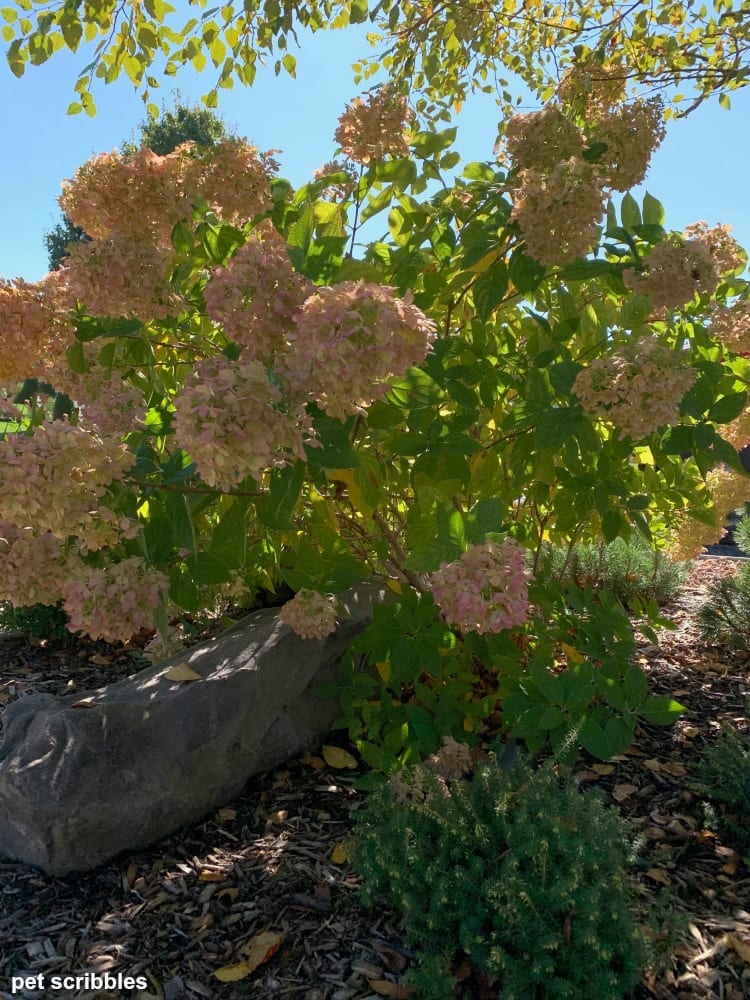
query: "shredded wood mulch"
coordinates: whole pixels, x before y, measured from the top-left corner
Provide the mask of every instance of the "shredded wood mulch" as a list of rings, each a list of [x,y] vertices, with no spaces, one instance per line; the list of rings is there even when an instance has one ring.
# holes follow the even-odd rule
[[[250,783],[237,801],[157,844],[88,873],[53,879],[23,864],[0,859],[0,997],[131,998],[135,1000],[201,1000],[288,998],[292,1000],[371,1000],[410,996],[401,983],[412,959],[396,916],[384,909],[364,910],[358,901],[358,880],[347,863],[345,843],[362,798],[352,788],[354,772],[333,769],[316,753],[310,753]],[[703,747],[715,740],[724,719],[743,726],[750,689],[750,657],[730,653],[701,641],[694,618],[712,579],[737,571],[736,559],[702,559],[696,564],[683,595],[664,611],[677,627],[661,633],[658,647],[642,641],[638,651],[654,692],[678,698],[687,710],[675,727],[641,726],[629,750],[606,764],[586,758],[577,767],[583,787],[595,786],[636,825],[643,842],[636,878],[644,908],[660,917],[659,964],[645,975],[635,997],[739,1000],[750,995],[750,868],[710,825],[701,796],[694,791],[695,765]],[[32,692],[83,692],[133,671],[131,653],[90,643],[73,648],[9,638],[0,640],[0,705]],[[50,977],[90,973],[146,977],[147,989],[95,989],[83,979],[77,989],[9,992],[12,976],[41,974]],[[474,976],[462,985],[464,1000],[497,996]],[[229,966],[240,979],[222,982],[214,973]]]

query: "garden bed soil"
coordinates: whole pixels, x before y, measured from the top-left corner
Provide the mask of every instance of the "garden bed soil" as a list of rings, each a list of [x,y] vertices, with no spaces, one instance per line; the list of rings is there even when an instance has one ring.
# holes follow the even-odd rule
[[[93,871],[64,878],[48,877],[25,865],[0,859],[0,996],[8,996],[11,975],[42,973],[46,976],[91,973],[146,977],[147,989],[134,992],[83,988],[67,992],[30,992],[28,996],[85,1000],[131,997],[135,1000],[223,1000],[229,998],[312,1000],[376,1000],[381,996],[408,997],[402,981],[412,959],[396,916],[383,909],[365,910],[358,902],[358,879],[346,860],[346,840],[362,797],[351,788],[357,772],[331,767],[317,751],[249,783],[241,798],[143,852],[132,853]],[[750,870],[728,842],[707,824],[704,804],[692,785],[702,748],[716,739],[722,719],[741,724],[750,690],[750,658],[715,648],[700,639],[695,617],[711,581],[737,570],[738,560],[710,558],[697,561],[682,595],[664,610],[677,627],[660,633],[659,646],[642,641],[638,652],[653,692],[678,698],[687,709],[674,727],[641,726],[627,751],[605,764],[586,757],[576,769],[584,787],[595,786],[637,826],[644,843],[635,883],[644,906],[662,915],[661,966],[646,974],[635,997],[739,1000],[750,995]],[[134,670],[132,652],[85,641],[71,647],[7,637],[1,640],[0,705],[33,692],[72,693],[98,687]],[[462,1000],[498,1000],[497,989],[463,969]],[[254,971],[231,983],[218,980],[216,970],[259,957],[263,959]]]

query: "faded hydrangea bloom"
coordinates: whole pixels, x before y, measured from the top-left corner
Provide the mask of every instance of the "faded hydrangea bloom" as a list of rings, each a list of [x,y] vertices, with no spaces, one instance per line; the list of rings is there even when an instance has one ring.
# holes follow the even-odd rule
[[[685,228],[684,236],[687,240],[696,242],[704,246],[709,252],[714,263],[716,272],[720,277],[731,274],[745,267],[747,260],[747,254],[731,235],[732,227],[727,225],[719,224],[710,228],[704,220],[689,225]]]
[[[728,306],[715,306],[710,312],[710,323],[711,333],[734,353],[750,353],[750,300],[740,300]]]
[[[162,595],[168,590],[169,580],[164,574],[153,569],[142,558],[133,557],[99,568],[82,566],[78,574],[63,585],[63,606],[70,619],[67,627],[71,632],[82,631],[93,639],[103,639],[108,642],[125,642],[141,629],[153,627],[154,614]]]
[[[291,415],[280,408],[282,392],[270,382],[264,365],[256,361],[232,361],[220,355],[201,361],[176,395],[174,425],[176,439],[196,463],[202,480],[213,487],[233,485],[249,476],[257,477],[267,469],[287,463],[293,456],[305,458],[303,444],[311,435],[309,421],[300,407]]]
[[[357,184],[357,173],[353,163],[346,161],[338,161],[334,160],[327,163],[313,172],[314,180],[324,179],[334,174],[344,173],[349,180],[336,182],[323,190],[322,197],[333,201],[344,201],[351,197]]]
[[[552,171],[561,161],[581,156],[584,148],[584,140],[581,131],[559,106],[550,103],[539,111],[521,115],[514,115],[507,124],[505,135],[505,147],[514,168],[542,171]]]
[[[63,584],[70,578],[70,569],[67,564],[62,544],[56,536],[47,531],[37,534],[32,528],[5,521],[0,523],[0,601],[7,601],[18,607],[37,604],[54,605],[60,598]]]
[[[287,351],[279,360],[278,371],[292,397],[303,399],[313,399],[330,415],[343,419],[380,397],[390,388],[390,379],[404,374],[409,368],[422,362],[435,335],[435,324],[407,300],[396,297],[392,288],[364,281],[350,282],[319,289],[304,302],[289,333]]]
[[[592,141],[605,143],[608,147],[596,164],[605,185],[619,191],[624,192],[641,183],[645,177],[652,155],[662,142],[666,133],[663,115],[663,104],[657,97],[619,106],[603,114],[591,136]]]
[[[359,97],[353,99],[341,116],[335,134],[335,139],[346,156],[354,162],[366,165],[374,161],[381,160],[387,156],[402,157],[408,155],[410,138],[409,125],[412,118],[412,113],[405,98],[397,93],[391,85],[385,85],[370,93],[366,100]]]
[[[747,499],[748,492],[747,477],[723,465],[712,470],[706,475],[706,483],[712,499],[713,521],[708,524],[690,517],[689,511],[680,512],[677,525],[672,529],[668,550],[671,558],[678,560],[688,560],[696,558],[706,546],[716,542],[722,536],[725,519],[730,512],[742,506]]]
[[[623,279],[630,290],[641,295],[648,295],[655,310],[662,308],[669,310],[678,309],[692,301],[696,294],[712,294],[718,285],[719,279],[714,261],[708,247],[704,242],[696,240],[686,240],[673,236],[656,245],[646,259],[646,270],[640,273],[628,268],[623,273]]]
[[[75,297],[69,288],[65,273],[56,270],[37,283],[30,283],[21,278],[11,281],[0,279],[0,319],[2,334],[2,349],[0,353],[0,381],[6,383],[20,381],[32,375],[51,377],[59,366],[65,363],[65,349],[74,340],[74,327],[69,313],[75,302]]]
[[[471,750],[467,744],[457,742],[452,736],[445,736],[442,740],[442,744],[439,750],[428,758],[427,766],[436,773],[449,782],[455,781],[471,773],[474,767]]]
[[[216,268],[203,291],[207,314],[222,326],[227,336],[243,348],[243,359],[272,360],[277,351],[283,348],[285,337],[292,325],[292,318],[315,288],[311,281],[294,271],[284,241],[272,227],[264,226],[254,232],[225,266]]]
[[[132,465],[133,457],[125,445],[112,439],[102,438],[80,427],[60,420],[47,422],[34,429],[33,434],[11,434],[0,442],[0,519],[23,525],[32,522],[38,532],[48,531],[63,542],[70,536],[79,536],[81,545],[93,550],[121,538],[121,528],[131,529],[132,523],[126,519],[122,522],[100,502],[113,482],[120,481]]]
[[[514,205],[511,217],[519,226],[525,238],[529,254],[543,264],[565,263],[586,255],[598,240],[598,226],[604,206],[604,197],[600,180],[594,167],[581,158],[573,157],[558,163],[548,172],[530,168],[519,171],[512,190]]]
[[[582,115],[586,121],[595,121],[602,117],[609,109],[622,102],[626,93],[627,69],[620,64],[602,65],[592,60],[572,67],[565,75],[558,89],[558,98],[565,106],[569,106]]]
[[[492,633],[522,625],[529,615],[528,586],[531,575],[525,565],[525,551],[514,539],[508,538],[501,543],[491,542],[470,546],[457,561],[441,564],[441,569],[429,575],[428,580],[434,599],[447,623],[464,631],[474,631],[481,634]]]
[[[668,425],[679,423],[679,408],[682,398],[695,381],[695,373],[680,355],[651,337],[646,337],[618,349],[607,357],[595,359],[579,373],[573,386],[573,392],[587,411],[600,419],[610,420],[625,434],[637,439],[642,438]]]
[[[318,592],[303,588],[289,601],[279,611],[279,621],[289,626],[299,636],[304,639],[324,639],[335,631],[337,624],[337,611],[335,599],[332,595],[325,595]]]

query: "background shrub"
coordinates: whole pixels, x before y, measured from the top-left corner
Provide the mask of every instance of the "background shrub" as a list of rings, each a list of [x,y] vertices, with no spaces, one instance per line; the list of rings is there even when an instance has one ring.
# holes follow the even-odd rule
[[[67,615],[60,604],[50,606],[41,604],[16,608],[6,602],[0,602],[0,632],[12,632],[19,633],[29,638],[59,640],[70,638],[71,634],[66,627],[69,620]]]
[[[704,638],[737,651],[750,651],[750,564],[744,564],[734,577],[725,578],[712,583],[708,590],[706,603],[700,608],[698,615],[699,628]]]
[[[726,807],[717,814],[721,831],[745,853],[750,853],[750,734],[739,730],[730,724],[725,723],[717,742],[706,750],[698,768],[699,777],[698,790],[712,802]]]
[[[549,554],[551,573],[565,582],[572,582],[579,586],[612,590],[624,604],[631,605],[637,600],[647,601],[654,600],[661,604],[675,598],[683,587],[689,563],[672,561],[662,552],[653,549],[640,536],[629,540],[619,538],[610,543],[590,543],[574,545],[568,556],[568,548],[550,548]]]

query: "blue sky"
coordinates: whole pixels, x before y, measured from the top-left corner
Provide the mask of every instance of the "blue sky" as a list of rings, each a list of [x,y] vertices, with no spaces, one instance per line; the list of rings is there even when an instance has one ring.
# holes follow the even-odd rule
[[[85,57],[60,52],[42,67],[30,67],[20,80],[12,76],[3,59],[0,70],[3,116],[2,131],[5,154],[0,164],[0,276],[37,280],[48,270],[43,235],[59,217],[56,201],[62,181],[94,153],[111,150],[130,137],[146,114],[142,101],[125,79],[95,91],[97,116],[66,116],[76,74]],[[309,36],[298,56],[297,80],[262,71],[254,87],[221,92],[219,112],[230,127],[262,149],[280,149],[281,173],[297,185],[309,178],[312,171],[333,156],[336,119],[355,92],[350,64],[366,50],[361,32],[344,31]],[[746,183],[750,149],[750,87],[732,97],[732,111],[726,112],[714,101],[698,110],[686,120],[670,123],[667,138],[654,159],[645,187],[666,205],[668,226],[677,230],[696,220],[730,223],[739,242],[750,249],[750,204]],[[470,100],[459,119],[458,149],[466,161],[491,158],[498,116],[492,97],[480,95]],[[179,87],[183,100],[193,103],[210,87],[209,75],[185,71],[167,82],[155,99],[170,104],[172,87]]]

